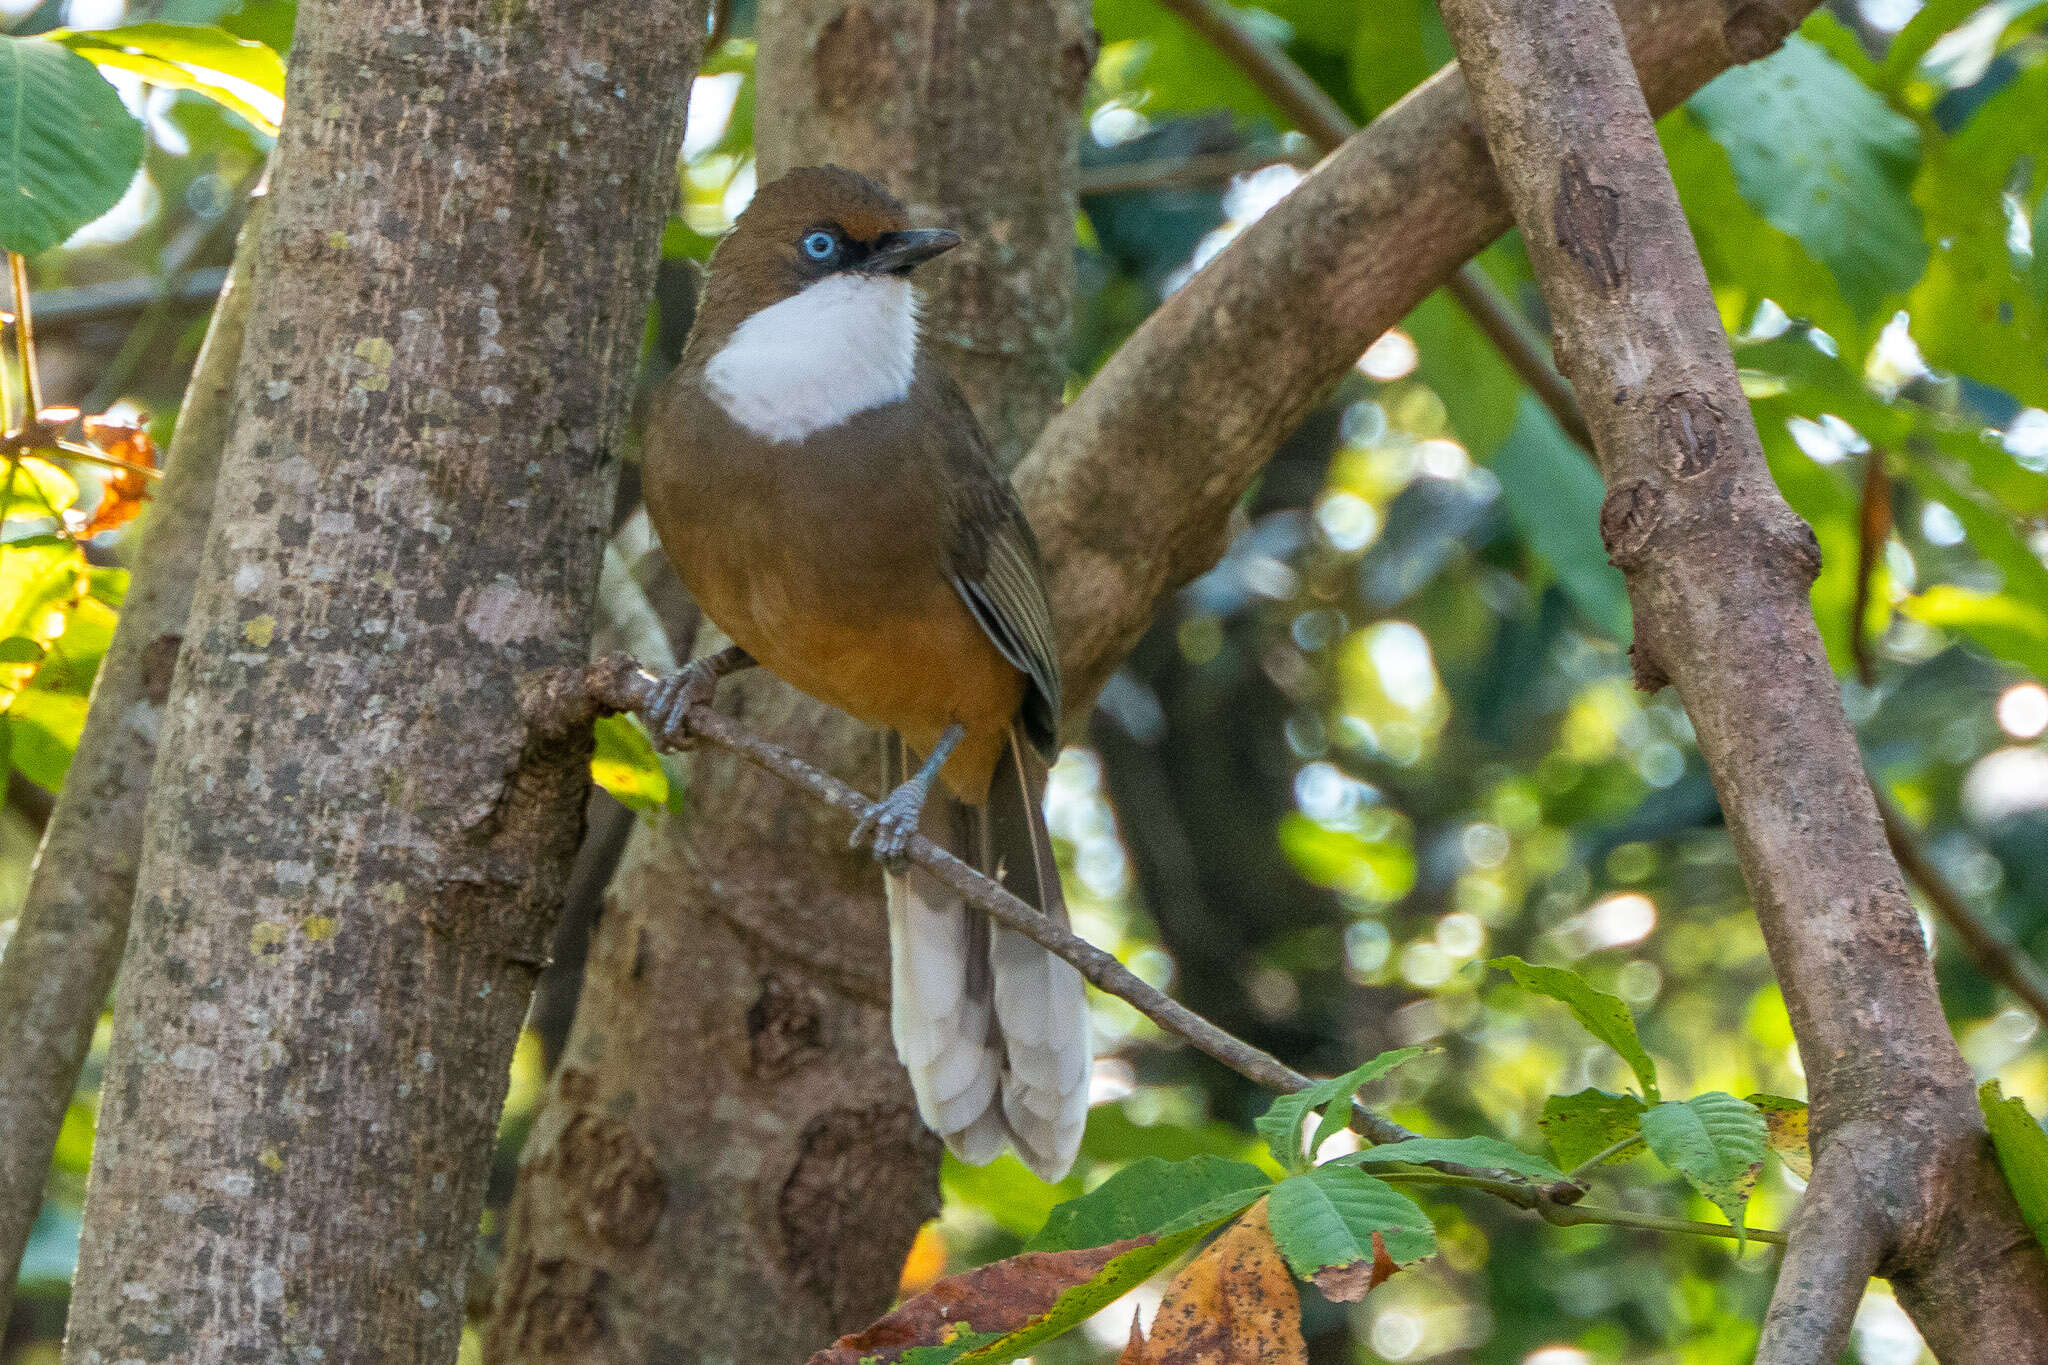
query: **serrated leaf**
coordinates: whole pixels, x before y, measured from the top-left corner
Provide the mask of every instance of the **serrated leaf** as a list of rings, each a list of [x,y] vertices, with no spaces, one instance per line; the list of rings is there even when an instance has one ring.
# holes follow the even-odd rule
[[[1382,1255],[1398,1269],[1435,1254],[1434,1227],[1419,1206],[1391,1185],[1353,1166],[1328,1164],[1281,1182],[1267,1198],[1268,1220],[1274,1240],[1297,1276],[1314,1281],[1325,1294],[1340,1301],[1356,1301],[1376,1281],[1371,1274]]]
[[[644,811],[659,811],[668,804],[671,786],[658,754],[637,719],[622,714],[600,718],[595,725],[595,745],[590,764],[592,779],[629,808]]]
[[[266,134],[274,137],[285,88],[285,67],[279,55],[266,45],[241,39],[219,27],[153,22],[99,30],[57,29],[41,36],[68,48],[98,66],[130,71],[155,84],[196,92],[237,113]],[[269,96],[268,107],[251,101],[252,92]]]
[[[39,40],[0,36],[0,249],[31,255],[54,246],[111,208],[127,190],[140,165],[143,148],[142,125],[129,114],[121,98],[89,62],[57,45]]]
[[[1520,986],[1563,1003],[1586,1029],[1615,1050],[1631,1066],[1649,1101],[1660,1098],[1654,1064],[1641,1044],[1632,1013],[1620,998],[1595,988],[1578,973],[1567,969],[1530,964],[1515,955],[1492,959],[1489,965],[1506,971]]]
[[[1619,1142],[1641,1133],[1641,1118],[1646,1106],[1638,1096],[1589,1088],[1570,1095],[1547,1096],[1539,1122],[1561,1166],[1573,1170]],[[1603,1164],[1629,1161],[1641,1151],[1638,1145],[1607,1158]]]
[[[1768,220],[1800,241],[1834,276],[1848,302],[1862,318],[1873,316],[1887,297],[1907,290],[1920,276],[1929,256],[1919,209],[1910,193],[1920,153],[1918,129],[1817,44],[1796,34],[1770,57],[1728,70],[1693,97],[1686,107],[1727,151],[1745,197]]]
[[[1153,1335],[1148,1341],[1133,1322],[1131,1342],[1117,1365],[1180,1365],[1197,1360],[1203,1365],[1306,1365],[1306,1348],[1301,1334],[1299,1294],[1270,1234],[1265,1206],[1256,1205],[1199,1254],[1172,1280],[1153,1318]]]
[[[1764,1117],[1770,1147],[1777,1152],[1786,1165],[1802,1179],[1811,1179],[1812,1163],[1808,1134],[1808,1106],[1804,1101],[1757,1092],[1746,1097],[1746,1101],[1756,1107]]]
[[[1405,1163],[1451,1162],[1479,1168],[1506,1171],[1537,1180],[1552,1181],[1565,1179],[1564,1173],[1543,1158],[1500,1140],[1483,1135],[1458,1138],[1416,1138],[1375,1146],[1337,1158],[1335,1162],[1365,1167]]]
[[[2000,1083],[1993,1079],[1980,1086],[1979,1097],[1998,1162],[2014,1194],[2025,1221],[2044,1249],[2048,1249],[2048,1133],[2032,1118],[2021,1099],[2003,1097]]]
[[[1203,1223],[1234,1215],[1257,1199],[1272,1183],[1255,1165],[1209,1156],[1197,1156],[1176,1162],[1149,1156],[1126,1166],[1090,1192],[1054,1207],[1042,1230],[1026,1246],[1030,1251],[1057,1251],[1096,1246],[1123,1239],[1181,1230],[1188,1222]]]
[[[1424,1047],[1408,1048],[1381,1053],[1347,1074],[1313,1084],[1303,1090],[1277,1098],[1254,1123],[1280,1165],[1289,1170],[1300,1170],[1304,1163],[1301,1132],[1309,1113],[1325,1110],[1308,1151],[1317,1150],[1328,1137],[1348,1126],[1351,1117],[1350,1100],[1359,1088],[1431,1049]]]
[[[1726,1092],[1710,1092],[1681,1101],[1665,1102],[1650,1108],[1642,1117],[1644,1140],[1654,1154],[1681,1174],[1722,1211],[1739,1231],[1743,1226],[1743,1214],[1769,1142],[1765,1118],[1757,1107]]]

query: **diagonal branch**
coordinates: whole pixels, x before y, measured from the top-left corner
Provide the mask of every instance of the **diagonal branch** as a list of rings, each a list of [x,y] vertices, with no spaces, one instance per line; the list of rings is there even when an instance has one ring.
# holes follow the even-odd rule
[[[1330,153],[1360,130],[1344,111],[1311,77],[1283,53],[1263,41],[1220,0],[1159,0],[1160,5],[1177,15],[1234,63],[1323,153]],[[1515,308],[1488,275],[1475,262],[1465,262],[1446,282],[1446,289],[1515,372],[1549,410],[1563,431],[1584,448],[1591,449],[1591,438],[1571,390]]]
[[[1560,337],[1559,360],[1580,391],[1603,395],[1588,414],[1606,487],[1599,529],[1634,604],[1636,678],[1647,690],[1674,683],[1698,735],[1806,1063],[1813,1104],[1818,1198],[1801,1205],[1759,1360],[1772,1365],[1826,1358],[1845,1330],[1869,1269],[1882,1267],[1939,1358],[1959,1362],[2024,1359],[2048,1338],[2048,1272],[1986,1150],[1972,1078],[1946,1025],[1917,919],[1893,859],[1812,613],[1809,588],[1819,567],[1819,545],[1773,484],[1723,327],[1609,0],[1542,8],[1511,0],[1446,0],[1442,7]]]
[[[1309,1087],[1311,1079],[1182,1005],[1130,972],[1115,957],[1085,941],[923,836],[915,836],[906,855],[1003,926],[1014,929],[1074,966],[1093,985],[1133,1006],[1156,1024],[1257,1084],[1288,1094]],[[1586,1187],[1574,1178],[1541,1185],[1501,1171],[1480,1169],[1453,1162],[1431,1161],[1390,1177],[1479,1190],[1556,1226],[1598,1224],[1739,1240],[1745,1234],[1735,1228],[1581,1203]],[[604,713],[630,712],[647,718],[661,684],[626,656],[616,654],[581,668],[563,668],[535,674],[523,684],[521,702],[530,729],[537,738],[560,739]],[[686,717],[691,735],[732,751],[755,766],[858,821],[875,809],[869,798],[782,747],[759,737],[709,706],[698,705]],[[1397,1142],[1417,1135],[1353,1097],[1352,1128],[1374,1144]],[[1784,1233],[1752,1228],[1745,1235],[1761,1243],[1784,1243]]]
[[[1512,223],[1459,71],[1441,71],[1333,153],[1288,197],[1254,223],[1149,317],[1040,437],[1017,473],[1018,487],[1046,553],[1071,702],[1069,721],[1077,721],[1109,674],[1150,622],[1162,595],[1210,567],[1221,551],[1230,512],[1275,447],[1370,344]],[[1727,67],[1765,55],[1815,6],[1815,0],[1623,0],[1621,15],[1651,108],[1666,111]]]

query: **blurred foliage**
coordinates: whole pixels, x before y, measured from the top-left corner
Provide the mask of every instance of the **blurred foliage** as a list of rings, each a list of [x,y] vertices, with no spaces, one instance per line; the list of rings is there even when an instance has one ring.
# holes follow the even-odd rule
[[[1569,1169],[1649,1127],[1704,1195],[1631,1144],[1589,1176],[1603,1204],[1715,1221],[1714,1197],[1750,1179],[1749,1226],[1783,1227],[1804,1180],[1802,1081],[1794,1041],[1691,729],[1675,697],[1632,689],[1627,599],[1597,540],[1594,470],[1452,303],[1438,296],[1372,347],[1327,404],[1287,438],[1249,496],[1227,557],[1168,603],[1054,776],[1050,803],[1080,930],[1214,1020],[1314,1074],[1338,1075],[1388,1048],[1426,1047],[1371,1092],[1391,1116],[1438,1141],[1487,1141]],[[1825,550],[1813,604],[1869,762],[1957,890],[2039,962],[2048,954],[2048,362],[2048,6],[2018,0],[1836,0],[1778,54],[1720,79],[1660,126],[1775,477]],[[1300,1290],[1311,1361],[1734,1362],[1748,1360],[1776,1261],[1766,1248],[1608,1227],[1547,1228],[1479,1194],[1403,1183],[1434,1229],[1435,1252],[1353,1304]],[[1083,169],[1162,168],[1224,152],[1255,168],[1225,184],[1180,183],[1084,197],[1071,370],[1081,384],[1162,298],[1293,186],[1302,142],[1242,76],[1151,0],[1096,0],[1103,43],[1080,150]],[[268,134],[185,78],[109,60],[107,77],[142,136],[138,170],[107,216],[33,259],[47,396],[173,417],[205,311],[169,299],[124,312],[64,312],[96,286],[223,264]],[[1271,1100],[1111,1000],[1098,999],[1098,1099],[1076,1173],[1049,1188],[1013,1161],[945,1169],[946,1212],[921,1242],[908,1288],[1012,1254],[1078,1217],[1069,1201],[1181,1162],[1254,1190],[1308,1157],[1367,1181],[1345,1132],[1278,1158],[1253,1127]],[[124,529],[67,539],[65,512],[97,505],[97,466],[24,459],[0,561],[0,678],[14,787],[0,816],[0,886],[20,895],[45,791],[59,783],[121,595]],[[694,299],[693,272],[754,189],[751,6],[697,82],[649,354],[673,356]],[[1270,0],[1240,11],[1363,121],[1452,57],[1429,0]],[[98,1048],[71,1109],[1,1361],[54,1361],[100,1081]],[[1929,921],[1943,998],[1970,1063],[2038,1115],[2048,1106],[2048,1049],[2040,1028]],[[288,0],[12,4],[17,39],[59,27],[199,23],[282,53],[294,13]],[[1483,964],[1505,954],[1576,976],[1631,1017],[1629,1062],[1550,1001]],[[477,1281],[485,1281],[517,1150],[541,1092],[540,1049],[529,1036],[515,1064]],[[650,808],[684,800],[629,728],[608,735],[610,782]],[[1921,1348],[1881,1287],[1858,1318],[1857,1359],[1909,1365]],[[1111,1360],[1129,1336],[1129,1303],[1034,1351],[1042,1363]],[[1543,333],[1548,330],[1525,255],[1512,234],[1478,262]],[[1875,477],[1892,510],[1857,614],[1861,490]],[[1646,1123],[1645,1074],[1673,1099],[1741,1115],[1734,1140],[1678,1112]],[[1853,677],[1859,638],[1876,666],[1869,686]],[[80,51],[145,55],[105,37]],[[1118,1196],[1089,1208],[1166,1208]],[[1775,1156],[1755,1146],[1758,1109]]]

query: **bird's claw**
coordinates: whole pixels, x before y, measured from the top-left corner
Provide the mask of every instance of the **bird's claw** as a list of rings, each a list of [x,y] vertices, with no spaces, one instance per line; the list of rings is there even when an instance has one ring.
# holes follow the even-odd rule
[[[893,873],[900,873],[908,865],[908,843],[918,831],[924,793],[904,787],[892,792],[872,807],[858,822],[849,841],[850,848],[870,847],[874,857]]]
[[[648,728],[657,749],[673,752],[687,751],[695,747],[696,737],[688,725],[688,713],[694,706],[712,704],[719,676],[700,660],[689,664],[659,683],[645,711]]]

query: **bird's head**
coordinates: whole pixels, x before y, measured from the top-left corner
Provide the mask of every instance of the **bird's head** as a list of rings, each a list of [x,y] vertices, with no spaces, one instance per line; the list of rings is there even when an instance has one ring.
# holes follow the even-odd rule
[[[838,275],[887,280],[907,276],[916,266],[960,244],[959,234],[945,229],[912,227],[903,205],[870,178],[835,165],[794,169],[761,188],[712,255],[705,304],[741,319]]]

